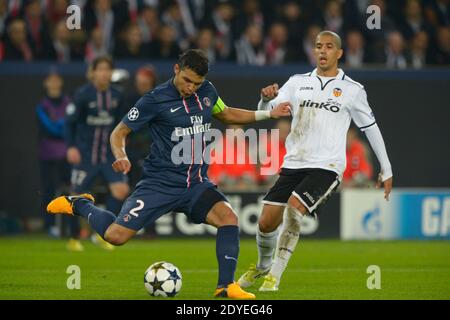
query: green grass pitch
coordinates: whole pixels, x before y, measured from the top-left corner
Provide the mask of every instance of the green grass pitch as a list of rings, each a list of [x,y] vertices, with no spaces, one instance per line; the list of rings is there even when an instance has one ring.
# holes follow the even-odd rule
[[[112,252],[107,252],[84,240],[85,252],[73,253],[65,251],[65,241],[42,238],[0,238],[0,299],[156,299],[149,296],[144,289],[143,280],[144,271],[153,262],[164,260],[172,263],[179,267],[183,276],[183,286],[180,293],[175,299],[211,299],[216,284],[217,270],[214,239],[134,240]],[[259,293],[256,287],[249,290],[257,294],[257,299],[450,299],[450,241],[428,241],[348,242],[301,239],[282,280],[279,291],[275,293]],[[254,239],[242,239],[237,275],[238,278],[257,257]],[[81,269],[81,290],[67,290],[66,282],[69,275],[65,271],[69,265],[78,265]],[[381,290],[367,290],[366,281],[369,276],[366,272],[368,265],[378,265],[381,269]]]

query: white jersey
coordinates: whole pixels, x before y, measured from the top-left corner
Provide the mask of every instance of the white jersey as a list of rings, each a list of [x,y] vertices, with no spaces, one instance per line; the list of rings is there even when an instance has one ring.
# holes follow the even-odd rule
[[[291,169],[310,168],[319,168],[334,171],[341,177],[346,167],[346,135],[352,119],[362,131],[376,124],[375,119],[367,100],[367,96],[363,86],[359,83],[352,80],[340,69],[336,77],[323,77],[317,76],[316,69],[309,73],[294,75],[280,89],[276,98],[267,103],[259,104],[264,108],[275,108],[279,103],[289,101],[292,106],[292,118],[291,130],[286,140],[286,149],[287,153],[284,158],[282,167]]]

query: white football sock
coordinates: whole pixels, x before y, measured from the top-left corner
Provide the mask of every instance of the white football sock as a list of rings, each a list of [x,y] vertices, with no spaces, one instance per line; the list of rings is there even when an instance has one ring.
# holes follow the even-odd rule
[[[296,247],[297,243],[299,239],[300,232],[300,228],[302,216],[299,211],[289,207],[287,207],[284,215],[282,228],[277,244],[277,248],[275,254],[274,261],[271,268],[270,273],[280,282],[282,274],[286,268],[290,258]]]
[[[258,258],[257,269],[266,270],[270,268],[272,262],[273,254],[275,250],[277,243],[278,232],[278,228],[274,231],[269,233],[265,233],[261,232],[258,224],[257,230],[256,239],[258,251]]]

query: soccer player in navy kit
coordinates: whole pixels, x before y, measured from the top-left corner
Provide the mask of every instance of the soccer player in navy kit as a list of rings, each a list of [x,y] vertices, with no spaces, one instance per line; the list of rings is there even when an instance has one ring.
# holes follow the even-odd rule
[[[127,183],[126,176],[113,170],[111,165],[115,160],[109,144],[109,136],[114,128],[126,112],[123,106],[123,94],[111,85],[111,78],[113,67],[113,61],[108,57],[100,57],[92,62],[91,81],[77,90],[73,99],[73,103],[68,105],[66,110],[65,137],[67,148],[67,158],[72,167],[71,181],[74,194],[87,192],[98,175],[102,175],[108,184],[111,193],[106,202],[107,209],[113,212],[117,212],[129,193],[129,187]],[[99,241],[106,250],[114,247]]]
[[[117,126],[111,135],[111,146],[116,160],[112,165],[117,172],[128,173],[131,166],[125,151],[125,141],[128,134],[148,125],[153,141],[150,155],[145,159],[144,175],[131,196],[126,200],[118,217],[111,212],[95,207],[93,195],[85,194],[77,196],[63,196],[55,199],[46,207],[49,213],[73,214],[85,217],[93,228],[111,244],[121,245],[127,242],[141,228],[153,222],[161,216],[172,211],[184,212],[194,223],[204,223],[217,227],[216,254],[219,266],[219,279],[214,296],[236,299],[255,299],[253,294],[243,291],[234,280],[239,250],[239,236],[238,219],[226,198],[207,177],[208,164],[195,159],[203,159],[206,147],[205,133],[210,131],[212,116],[225,123],[244,124],[266,119],[290,115],[289,103],[282,103],[270,111],[250,111],[226,106],[211,83],[205,80],[208,70],[208,59],[202,50],[188,50],[180,56],[178,63],[174,67],[175,76],[142,97]],[[172,158],[172,152],[182,138],[190,139],[191,150],[188,158],[193,159],[188,163],[176,164]],[[199,137],[202,142],[199,147],[193,141]]]

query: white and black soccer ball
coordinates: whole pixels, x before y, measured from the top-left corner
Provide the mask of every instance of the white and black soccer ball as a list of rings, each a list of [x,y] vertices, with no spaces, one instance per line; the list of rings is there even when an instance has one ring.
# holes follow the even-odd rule
[[[181,289],[182,283],[182,276],[178,268],[172,264],[164,261],[160,262],[157,262],[151,265],[146,271],[144,277],[144,284],[145,288],[150,295],[154,296],[169,297],[173,297],[178,294]]]

